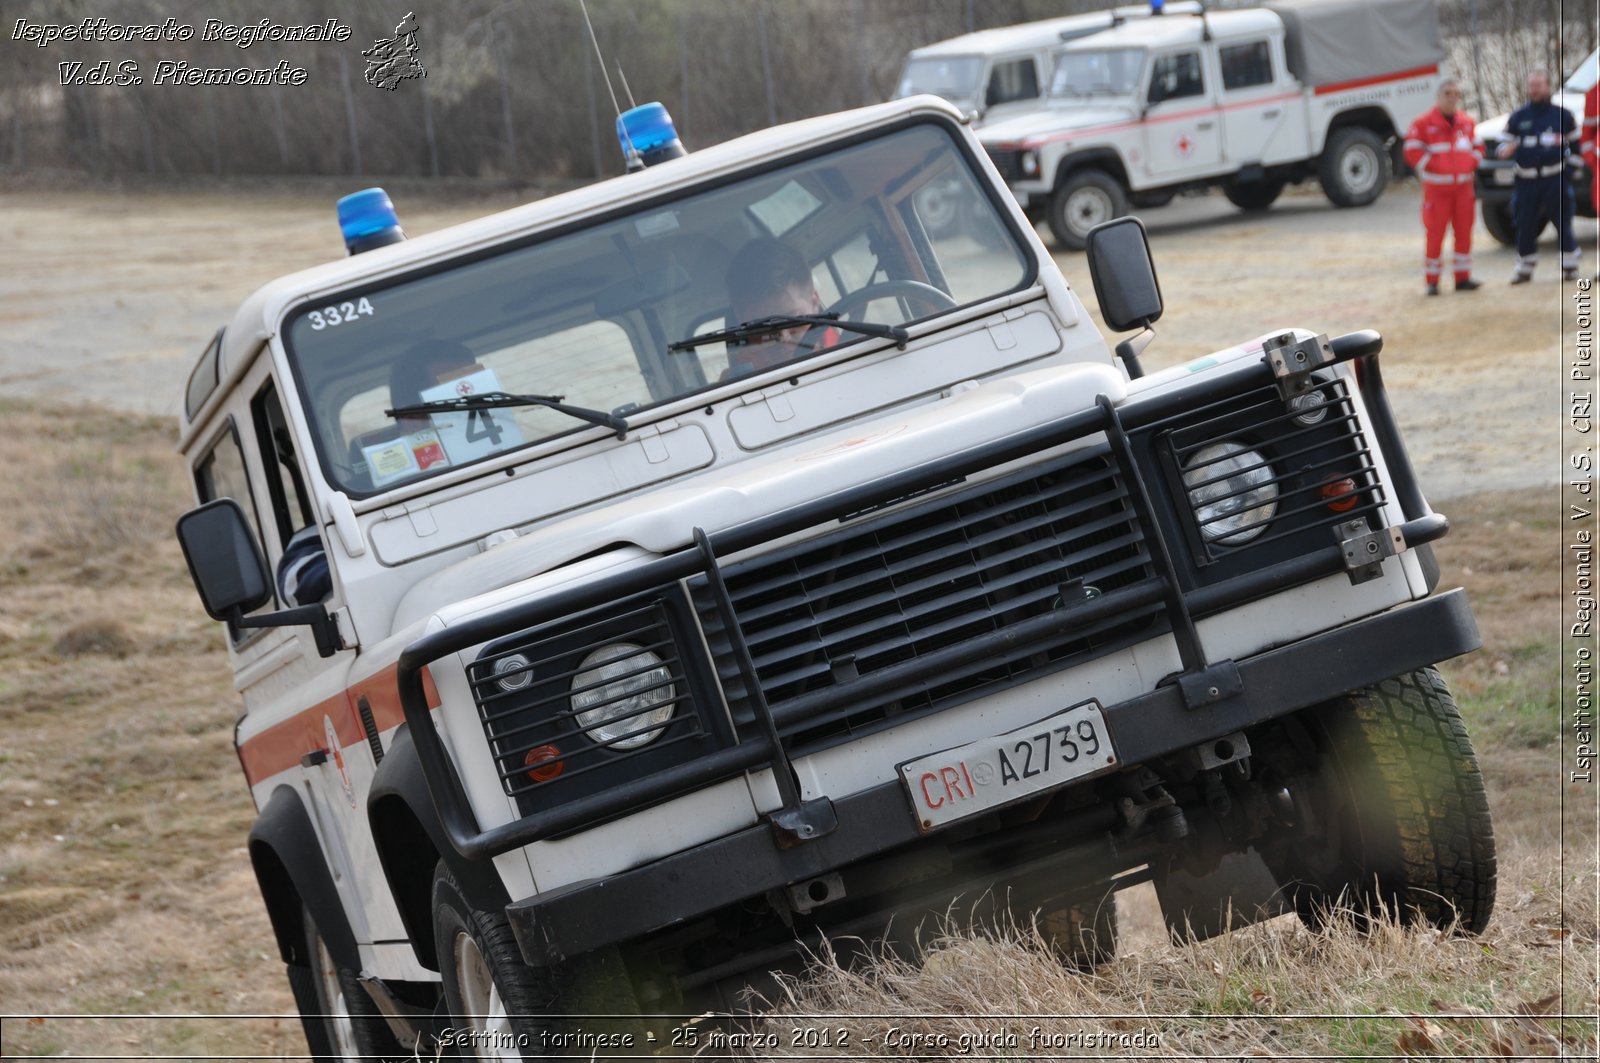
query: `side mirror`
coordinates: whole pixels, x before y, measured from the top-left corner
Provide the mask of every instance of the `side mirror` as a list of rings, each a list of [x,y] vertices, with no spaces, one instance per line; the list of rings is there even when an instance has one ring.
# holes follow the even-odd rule
[[[259,608],[271,600],[272,592],[266,565],[240,505],[232,498],[221,498],[204,504],[179,518],[176,530],[194,585],[208,614],[214,620],[225,621]]]
[[[1137,217],[1127,216],[1099,224],[1087,234],[1087,256],[1092,282],[1106,327],[1118,332],[1147,327],[1161,318],[1164,306],[1149,249],[1145,229]]]
[[[1143,375],[1136,358],[1154,335],[1148,327],[1161,317],[1164,305],[1143,225],[1136,217],[1126,216],[1098,225],[1087,234],[1086,245],[1091,279],[1106,327],[1118,333],[1141,328],[1141,335],[1118,344],[1117,353],[1127,365],[1131,379]]]
[[[175,529],[192,579],[206,611],[213,620],[230,622],[239,628],[310,626],[320,656],[329,657],[344,646],[335,622],[321,605],[302,606],[254,617],[244,615],[267,604],[274,596],[267,566],[239,503],[229,497],[210,501],[182,515]]]

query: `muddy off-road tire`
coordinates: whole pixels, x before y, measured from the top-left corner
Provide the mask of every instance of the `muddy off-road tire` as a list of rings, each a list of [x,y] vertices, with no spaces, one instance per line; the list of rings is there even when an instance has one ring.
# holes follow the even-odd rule
[[[309,910],[304,909],[303,916],[310,965],[305,974],[316,1003],[314,1015],[303,1015],[313,1058],[317,1060],[334,1060],[346,1063],[410,1060],[414,1053],[398,1044],[381,1012],[358,980],[357,973],[341,966],[333,959]],[[318,1037],[310,1035],[313,1027],[317,1029]]]
[[[1054,238],[1064,249],[1076,251],[1085,249],[1088,232],[1098,224],[1126,215],[1129,209],[1128,195],[1120,181],[1106,172],[1097,169],[1080,169],[1070,174],[1051,196],[1047,214],[1047,222]]]
[[[1363,924],[1375,916],[1477,934],[1486,928],[1494,905],[1497,855],[1483,780],[1467,731],[1445,682],[1435,669],[1429,668],[1394,678],[1293,715],[1275,733],[1282,743],[1269,755],[1274,775],[1287,759],[1295,765],[1283,779],[1293,809],[1289,824],[1263,848],[1263,856],[1300,917],[1313,928],[1323,926],[1332,911],[1345,907]]]
[[[1379,136],[1365,127],[1352,126],[1340,129],[1330,134],[1318,165],[1318,174],[1325,196],[1338,207],[1355,207],[1369,205],[1380,197],[1389,178],[1388,155]]]
[[[518,1045],[522,1058],[589,1053],[561,1045],[560,1036],[577,1034],[634,1034],[632,1047],[616,1050],[620,1056],[648,1053],[643,1022],[635,1018],[640,1006],[618,951],[605,949],[558,967],[536,968],[526,965],[504,914],[475,911],[442,861],[436,868],[432,893],[436,942],[445,999],[453,1029],[475,1031],[478,1047],[459,1046],[457,1050],[463,1059],[517,1059],[518,1055],[494,1045]]]
[[[1038,914],[1038,927],[1042,937],[1062,966],[1087,971],[1113,960],[1117,951],[1118,925],[1115,894],[1108,893],[1079,898],[1054,908],[1042,908]]]

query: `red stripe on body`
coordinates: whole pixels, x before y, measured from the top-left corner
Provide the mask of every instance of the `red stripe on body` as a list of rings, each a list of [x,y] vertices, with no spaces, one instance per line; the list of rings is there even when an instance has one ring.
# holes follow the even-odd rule
[[[1328,85],[1316,87],[1314,91],[1315,95],[1325,95],[1388,82],[1428,76],[1438,73],[1439,67],[1435,65],[1394,73],[1381,75]]]
[[[332,720],[341,749],[367,741],[356,707],[356,700],[363,696],[367,698],[378,732],[386,731],[405,721],[396,681],[397,665],[390,665],[339,694],[319,702],[245,740],[238,748],[238,755],[248,783],[253,786],[265,779],[298,765],[305,754],[327,748],[323,716]],[[442,701],[429,673],[425,667],[422,674],[424,692],[430,708],[437,708]]]

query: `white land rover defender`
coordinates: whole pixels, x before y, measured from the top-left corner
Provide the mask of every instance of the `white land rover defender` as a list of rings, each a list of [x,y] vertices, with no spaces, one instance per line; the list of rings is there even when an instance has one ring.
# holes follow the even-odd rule
[[[1288,183],[1317,178],[1330,201],[1341,207],[1368,205],[1380,197],[1390,173],[1389,143],[1402,136],[1415,119],[1433,106],[1443,52],[1435,0],[1270,0],[1259,9],[1179,14],[1136,20],[1066,45],[1057,58],[1045,106],[983,127],[980,138],[1030,218],[1046,220],[1055,239],[1070,250],[1082,249],[1088,230],[1131,209],[1163,206],[1180,192],[1220,185],[1231,202],[1247,212],[1268,209]]]
[[[1438,593],[1430,546],[1448,527],[1423,499],[1385,397],[1374,331],[1328,338],[1291,328],[1149,376],[1136,361],[1162,305],[1139,223],[1125,218],[1093,234],[1089,262],[1107,323],[1138,334],[1112,353],[954,108],[925,96],[783,126],[685,156],[656,109],[629,129],[639,172],[411,240],[362,194],[344,220],[352,256],[271,282],[249,298],[201,356],[187,389],[181,439],[200,501],[177,530],[207,612],[225,622],[243,705],[237,751],[259,812],[248,848],[314,1053],[348,1059],[405,1054],[428,1037],[484,1057],[641,1054],[670,1040],[660,1021],[583,1018],[739,1006],[738,991],[829,935],[909,937],[925,912],[1035,919],[1067,962],[1090,964],[1113,954],[1115,889],[1153,880],[1173,927],[1203,935],[1289,909],[1314,922],[1336,901],[1475,932],[1491,917],[1496,860],[1484,789],[1463,724],[1433,664],[1479,645],[1462,592]],[[743,316],[749,246],[802,259],[801,309]],[[915,210],[920,188],[950,180],[991,220],[991,239],[930,235]]]

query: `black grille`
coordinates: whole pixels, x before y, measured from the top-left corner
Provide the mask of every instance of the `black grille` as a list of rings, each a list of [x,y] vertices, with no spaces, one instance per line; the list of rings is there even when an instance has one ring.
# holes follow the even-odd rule
[[[550,805],[549,792],[557,802],[608,785],[608,768],[617,767],[628,779],[693,757],[684,744],[717,744],[707,732],[673,635],[664,603],[657,601],[589,623],[536,630],[498,643],[471,665],[467,674],[505,791],[529,811]],[[639,713],[618,723],[624,730],[611,736],[612,745],[590,739],[572,704],[574,695],[604,694],[582,711],[595,711],[626,697],[646,697],[652,703],[639,712],[671,708],[671,717],[659,723]],[[579,676],[606,662],[587,660],[599,648],[622,643],[638,650],[611,655],[620,674],[579,682]],[[636,749],[616,749],[614,743],[651,732],[656,737]],[[506,691],[501,683],[525,681],[524,685]],[[541,780],[529,774],[534,767],[550,777]],[[533,765],[527,759],[537,750]]]
[[[1009,182],[1021,180],[1023,176],[1021,165],[1023,150],[1018,148],[1000,148],[990,147],[985,149],[1002,178]]]
[[[1193,493],[1216,488],[1220,493],[1205,500],[1217,510],[1203,522],[1191,509],[1198,559],[1202,565],[1323,528],[1378,512],[1386,498],[1344,381],[1335,379],[1317,384],[1308,394],[1321,397],[1321,417],[1309,426],[1298,421],[1307,411],[1289,409],[1274,389],[1266,388],[1199,413],[1185,415],[1185,425],[1170,432],[1169,450],[1184,483],[1179,495],[1193,506]],[[1226,443],[1240,444],[1260,455],[1262,459],[1230,470],[1236,476],[1258,474],[1249,481],[1230,482],[1226,474],[1203,475],[1210,456],[1201,453]],[[1251,510],[1251,492],[1272,494],[1271,512],[1235,529],[1224,524],[1232,510]],[[1206,538],[1203,530],[1209,527],[1217,541]],[[1217,527],[1227,527],[1228,534],[1217,535]],[[1332,541],[1321,537],[1318,546]]]
[[[768,701],[775,709],[802,694],[916,658],[927,661],[917,684],[869,704],[855,704],[785,727],[784,734],[799,743],[848,733],[1067,661],[1109,651],[1158,622],[1159,606],[1147,605],[1071,632],[1051,644],[963,666],[941,665],[939,651],[1057,609],[1067,600],[1104,595],[1154,574],[1124,483],[1103,454],[1072,456],[919,506],[905,506],[873,519],[850,521],[828,535],[723,568],[734,608]],[[738,724],[749,723],[744,686],[733,660],[724,628],[702,579],[690,582],[716,665]]]

